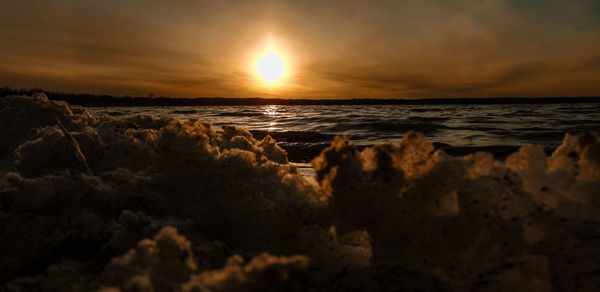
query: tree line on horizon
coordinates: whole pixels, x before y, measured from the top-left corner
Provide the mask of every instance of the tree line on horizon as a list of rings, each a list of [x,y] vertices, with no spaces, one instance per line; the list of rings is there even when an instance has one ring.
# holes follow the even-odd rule
[[[353,99],[296,99],[274,98],[261,98],[257,97],[245,98],[205,97],[189,98],[155,97],[152,93],[145,97],[138,97],[125,95],[117,96],[104,94],[100,95],[84,93],[71,93],[47,91],[37,87],[16,89],[3,85],[0,89],[0,97],[15,95],[25,95],[30,96],[36,93],[44,93],[51,100],[62,100],[72,104],[84,106],[189,106],[216,105],[404,105],[433,104],[501,104],[556,103],[600,103],[600,97],[504,97],[482,98],[435,98],[413,99],[371,99],[367,98]]]

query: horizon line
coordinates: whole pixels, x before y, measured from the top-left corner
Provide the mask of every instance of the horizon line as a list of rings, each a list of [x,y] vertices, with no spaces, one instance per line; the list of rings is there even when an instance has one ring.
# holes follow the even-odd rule
[[[110,94],[79,93],[57,92],[35,87],[28,89],[13,89],[4,85],[0,90],[0,97],[11,95],[18,95],[40,93],[46,94],[49,99],[58,100],[64,100],[70,103],[91,106],[99,106],[104,103],[113,104],[153,104],[158,103],[166,105],[178,105],[175,103],[191,103],[195,105],[212,104],[225,105],[230,104],[234,105],[275,103],[280,104],[397,104],[462,104],[527,103],[593,103],[600,102],[600,96],[526,96],[466,97],[453,97],[393,98],[352,97],[328,98],[310,98],[304,97],[300,98],[286,97],[262,97],[258,96],[246,97],[205,96],[191,97],[181,97],[155,96],[151,94],[147,96],[116,95]]]
[[[133,98],[156,99],[164,98],[173,99],[271,99],[294,100],[313,100],[317,101],[324,100],[412,100],[428,100],[451,99],[543,99],[566,98],[600,98],[600,95],[554,96],[520,96],[516,95],[508,96],[474,96],[452,97],[437,96],[421,97],[394,97],[386,98],[368,97],[364,96],[360,97],[328,97],[324,98],[312,97],[275,97],[253,96],[238,97],[216,96],[183,96],[177,97],[161,95],[156,97],[151,93],[145,96],[141,95],[116,94],[100,93],[88,93],[62,92],[50,90],[45,90],[39,87],[32,87],[28,89],[22,88],[18,89],[3,85],[0,89],[0,96],[6,96],[7,91],[18,93],[42,93],[54,95],[62,94],[67,95],[83,95],[99,97],[107,96],[117,98]]]

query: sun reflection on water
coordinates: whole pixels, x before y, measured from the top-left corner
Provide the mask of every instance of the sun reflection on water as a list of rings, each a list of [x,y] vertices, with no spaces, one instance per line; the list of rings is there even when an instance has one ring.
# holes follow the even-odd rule
[[[266,130],[269,131],[275,131],[279,130],[278,123],[275,119],[278,115],[279,106],[275,105],[267,105],[263,107],[263,115],[271,119],[273,119],[266,123]]]
[[[271,117],[276,115],[279,107],[276,105],[267,105],[265,106],[264,107],[264,114]]]

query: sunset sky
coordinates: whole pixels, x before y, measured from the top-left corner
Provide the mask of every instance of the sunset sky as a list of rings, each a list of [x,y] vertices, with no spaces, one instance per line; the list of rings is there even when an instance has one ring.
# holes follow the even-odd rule
[[[232,97],[342,98],[404,98],[524,96],[600,96],[600,0],[538,0],[324,1],[252,1],[56,0],[1,0],[0,6],[0,84],[17,88],[34,86],[55,91],[125,95],[189,97],[215,96]],[[255,63],[269,49],[275,51],[285,62],[285,76],[271,86],[257,75]]]

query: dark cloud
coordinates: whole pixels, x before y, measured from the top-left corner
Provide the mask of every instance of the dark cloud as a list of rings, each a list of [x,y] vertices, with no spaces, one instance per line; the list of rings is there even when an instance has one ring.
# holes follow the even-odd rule
[[[454,96],[476,95],[482,92],[510,85],[519,84],[543,74],[550,69],[542,63],[534,63],[512,64],[496,70],[489,74],[482,74],[476,78],[462,78],[465,76],[452,76],[453,71],[428,74],[413,74],[390,70],[383,70],[379,67],[373,68],[352,68],[348,70],[333,70],[328,68],[336,68],[336,66],[329,66],[325,68],[320,68],[328,71],[319,72],[321,77],[326,79],[344,84],[353,84],[353,87],[365,90],[378,90],[397,93],[400,98],[404,94],[418,93],[429,97],[449,95]]]

